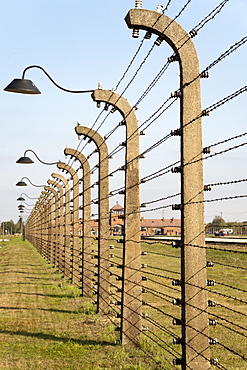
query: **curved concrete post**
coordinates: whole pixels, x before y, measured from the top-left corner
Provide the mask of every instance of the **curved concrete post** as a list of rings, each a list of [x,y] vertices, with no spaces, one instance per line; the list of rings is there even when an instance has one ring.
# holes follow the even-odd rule
[[[90,167],[89,163],[87,159],[82,153],[77,150],[69,148],[65,148],[64,154],[76,158],[80,163],[83,170],[83,174],[82,178],[83,182],[83,194],[82,207],[83,211],[82,228],[83,237],[82,242],[82,295],[88,296],[92,296],[92,274],[91,251],[91,188],[90,190],[91,182],[91,174]]]
[[[95,131],[87,127],[77,125],[75,128],[77,134],[86,136],[92,140],[97,146],[99,153],[99,194],[98,198],[99,202],[99,213],[98,211],[99,221],[98,246],[98,283],[97,306],[97,311],[99,312],[105,313],[109,311],[109,296],[110,282],[109,259],[109,226],[108,222],[109,216],[109,190],[108,167],[108,148],[103,138]]]
[[[79,266],[80,262],[79,239],[79,179],[77,174],[75,170],[70,166],[64,163],[60,162],[57,165],[58,168],[66,171],[72,176],[73,182],[73,205],[72,226],[73,234],[72,251],[71,255],[72,269],[72,282],[78,285],[80,280],[80,275]]]
[[[39,253],[42,255],[43,233],[43,219],[42,221],[43,215],[43,210],[44,206],[42,202],[39,200],[37,200],[34,207],[35,221],[34,219],[35,237],[35,246]],[[31,235],[33,233],[33,229],[31,225],[30,226],[30,231]]]
[[[55,266],[56,266],[56,255],[57,251],[56,250],[57,246],[58,230],[58,220],[59,210],[57,206],[58,202],[58,195],[57,191],[53,188],[49,186],[45,186],[44,189],[49,192],[53,193],[53,202],[51,212],[51,231],[50,229],[51,235],[51,256],[50,254],[51,259],[51,263]]]
[[[92,96],[93,100],[97,102],[104,102],[111,105],[117,109],[124,119],[126,127],[126,143],[125,166],[125,186],[124,209],[125,209],[124,222],[123,271],[121,319],[121,343],[126,346],[135,344],[136,345],[140,344],[142,325],[141,319],[142,315],[142,307],[141,268],[140,230],[140,200],[139,185],[140,181],[139,176],[139,137],[138,122],[133,108],[126,99],[114,92],[103,90],[95,90]]]
[[[71,255],[70,233],[70,188],[68,182],[66,178],[60,174],[55,173],[51,173],[53,178],[61,180],[63,184],[65,189],[64,196],[64,217],[63,224],[64,246],[64,275],[70,279],[71,279],[71,261],[70,263]]]
[[[43,255],[47,261],[50,261],[51,250],[52,246],[51,225],[51,224],[52,202],[51,204],[52,195],[50,192],[46,191],[42,191],[40,197],[41,201],[45,202],[44,203],[44,239],[45,241],[44,246],[44,250]]]
[[[56,208],[58,212],[58,225],[57,223],[58,230],[58,234],[56,244],[56,268],[57,266],[59,272],[65,273],[65,266],[64,260],[65,262],[64,249],[64,248],[63,225],[65,217],[64,202],[64,194],[62,186],[57,182],[49,179],[47,182],[48,184],[53,186],[57,188],[59,194],[57,206]]]
[[[208,324],[207,307],[206,270],[206,257],[204,229],[204,199],[203,188],[202,142],[200,93],[199,62],[194,45],[190,37],[180,25],[168,17],[153,11],[141,9],[131,9],[125,19],[128,27],[147,30],[161,37],[172,47],[178,59],[180,68],[180,78],[181,98],[180,102],[181,120],[181,184],[182,202],[181,207],[182,237],[181,263],[182,285],[182,339],[183,344],[182,369],[205,370],[209,368]]]

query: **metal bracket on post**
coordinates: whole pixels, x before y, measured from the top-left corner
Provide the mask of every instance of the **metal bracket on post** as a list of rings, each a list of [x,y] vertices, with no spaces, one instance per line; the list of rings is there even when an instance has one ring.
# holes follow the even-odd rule
[[[181,272],[183,284],[182,289],[182,323],[183,348],[182,363],[183,369],[204,370],[209,368],[208,322],[207,307],[206,272],[206,256],[204,226],[203,181],[202,150],[202,142],[199,62],[194,45],[190,37],[178,23],[166,16],[153,11],[142,9],[131,9],[125,19],[128,27],[132,29],[143,29],[155,34],[167,42],[174,50],[180,66],[180,87],[181,95],[180,99],[181,121],[181,165],[182,169],[181,176],[182,200],[181,221],[182,225]],[[189,202],[193,198],[193,203]]]

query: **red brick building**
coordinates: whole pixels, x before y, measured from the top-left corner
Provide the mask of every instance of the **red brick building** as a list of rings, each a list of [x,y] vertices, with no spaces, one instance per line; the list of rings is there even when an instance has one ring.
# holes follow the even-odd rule
[[[181,223],[180,219],[173,219],[175,218],[167,219],[146,219],[143,217],[141,217],[140,222],[140,231],[141,235],[181,235]],[[110,209],[109,218],[110,235],[123,235],[124,219],[124,208],[117,203]],[[98,224],[96,220],[91,220],[91,226],[92,234],[97,235],[98,233]]]

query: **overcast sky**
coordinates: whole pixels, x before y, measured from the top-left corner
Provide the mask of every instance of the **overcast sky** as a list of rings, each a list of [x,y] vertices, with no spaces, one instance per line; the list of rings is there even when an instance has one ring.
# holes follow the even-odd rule
[[[32,187],[18,188],[14,185],[25,175],[36,185],[45,185],[53,172],[58,172],[55,166],[45,166],[38,162],[31,165],[19,165],[14,162],[28,149],[33,149],[44,162],[67,161],[63,154],[64,147],[77,148],[79,141],[74,130],[77,122],[90,127],[100,112],[89,94],[70,94],[57,89],[39,69],[27,70],[26,78],[31,79],[43,93],[36,96],[9,93],[2,91],[13,78],[20,78],[25,67],[34,64],[44,67],[56,82],[66,88],[76,90],[97,88],[98,82],[102,82],[104,89],[111,90],[119,81],[139,46],[145,33],[141,30],[139,39],[134,39],[124,20],[127,13],[135,4],[135,0],[10,0],[6,1],[0,0],[1,55],[0,94],[1,139],[0,158],[1,173],[0,196],[0,221],[12,219],[16,222],[19,218],[17,197],[24,191],[29,197],[38,197],[42,188]],[[201,71],[231,46],[246,35],[247,0],[229,0],[218,15],[204,26],[193,40],[197,49]],[[201,80],[201,96],[203,109],[245,86],[247,74],[246,69],[247,52],[246,43],[210,70],[210,78]],[[246,92],[213,111],[210,116],[203,118],[203,145],[207,146],[246,132]],[[204,161],[204,183],[232,182],[246,178],[246,159],[247,149],[245,145]],[[133,106],[173,52],[164,41],[160,47],[156,46],[134,80],[123,95]],[[177,63],[173,63],[145,99],[141,102],[136,114],[140,125],[179,87],[179,71]],[[149,153],[141,162],[141,178],[179,160],[179,137],[173,137]],[[146,135],[140,137],[141,152],[179,126],[179,105],[176,101],[169,109],[146,130]],[[222,215],[225,220],[247,220],[247,198],[232,199],[205,203],[205,222],[211,221],[215,215]],[[169,173],[143,185],[141,191],[141,203],[180,193],[179,175]],[[177,21],[188,32],[215,8],[221,2],[214,0],[192,0]],[[211,199],[246,195],[246,182],[215,186],[210,193],[205,194],[206,199]],[[117,93],[121,94],[149,51],[156,37],[145,41],[138,56],[118,88]],[[144,218],[180,218],[179,211],[171,211],[170,203],[179,203],[179,196],[169,201],[156,202],[151,208],[165,206],[165,208],[143,214]],[[122,120],[119,114],[114,112],[104,123],[99,132],[104,136]],[[212,147],[212,154],[246,142],[246,136]],[[125,137],[124,128],[120,127],[108,140],[109,150],[115,148]],[[165,14],[173,19],[188,0],[173,0]],[[119,172],[110,179],[110,190],[123,186],[123,172]],[[123,164],[124,154],[123,149],[110,161],[111,171]],[[143,8],[155,11],[157,3],[150,0],[143,0]],[[117,195],[109,199],[112,207],[117,201],[123,205],[123,196]],[[91,154],[95,147],[91,144],[82,149],[85,155]],[[98,162],[95,154],[89,161],[92,166]],[[104,112],[95,127],[99,125],[108,113]],[[27,199],[28,209],[36,201]],[[91,181],[97,181],[96,172]]]

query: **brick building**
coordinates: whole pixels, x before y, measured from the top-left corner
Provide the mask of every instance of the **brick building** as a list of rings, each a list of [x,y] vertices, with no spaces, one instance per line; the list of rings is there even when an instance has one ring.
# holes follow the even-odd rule
[[[141,235],[181,235],[181,223],[180,219],[173,219],[175,218],[167,219],[146,219],[143,217],[141,217],[140,222],[140,231]],[[109,218],[110,235],[123,235],[124,219],[124,208],[117,203],[110,209]],[[91,220],[91,226],[92,234],[97,235],[98,233],[98,224],[96,220]]]

